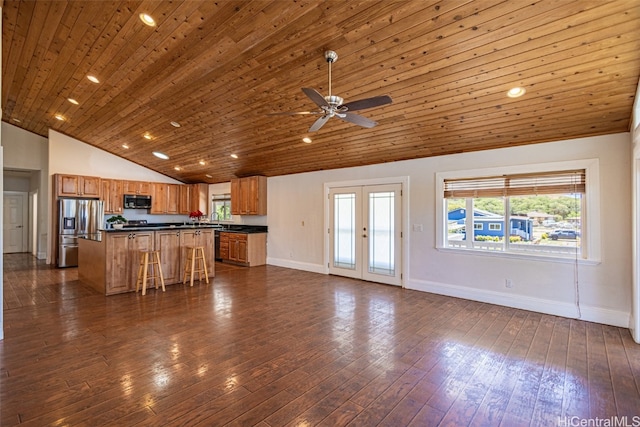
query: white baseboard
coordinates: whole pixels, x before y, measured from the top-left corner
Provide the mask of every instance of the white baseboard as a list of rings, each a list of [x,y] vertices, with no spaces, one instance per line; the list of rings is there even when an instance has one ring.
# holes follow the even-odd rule
[[[580,317],[578,317],[578,308],[572,303],[562,302],[526,296],[472,288],[442,283],[409,279],[405,284],[406,289],[410,289],[472,300],[554,315],[570,318],[578,318],[582,320],[625,328],[629,328],[630,313],[598,307],[580,305]]]
[[[550,300],[527,296],[466,287],[436,282],[410,279],[405,282],[405,288],[420,291],[461,298],[515,308],[564,317],[577,319],[625,328],[630,328],[630,313],[626,312],[581,304],[579,317],[577,307],[572,303]],[[266,264],[323,274],[327,273],[323,265],[300,262],[286,259],[268,258]]]
[[[306,271],[318,273],[323,274],[327,274],[323,266],[324,265],[313,264],[309,263],[305,263],[288,259],[273,258],[269,257],[267,259],[267,264],[277,266]]]

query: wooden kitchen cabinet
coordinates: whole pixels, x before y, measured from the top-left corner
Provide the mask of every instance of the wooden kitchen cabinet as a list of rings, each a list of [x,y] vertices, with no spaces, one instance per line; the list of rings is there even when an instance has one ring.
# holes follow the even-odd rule
[[[267,178],[263,176],[253,176],[244,178],[236,178],[231,180],[231,211],[232,215],[267,215]]]
[[[56,190],[57,197],[82,197],[99,198],[101,189],[101,179],[98,177],[74,175],[55,174]]]
[[[131,291],[135,291],[135,286],[140,259],[139,251],[146,250],[152,250],[154,247],[154,232],[138,232],[106,233],[106,258],[108,261],[106,265],[106,295]]]
[[[123,181],[119,180],[103,179],[101,181],[102,190],[101,188],[101,199],[104,203],[104,214],[123,214]]]
[[[181,239],[180,245],[181,247],[181,262],[180,273],[184,272],[185,267],[188,257],[186,248],[190,246],[200,246],[204,247],[205,258],[207,266],[208,274],[210,278],[215,276],[215,234],[213,229],[180,229]]]
[[[164,230],[155,232],[155,246],[156,250],[160,251],[160,261],[165,283],[169,284],[181,282],[182,278],[181,261],[181,232],[177,230]]]
[[[210,204],[208,192],[208,184],[190,184],[188,185],[180,185],[178,197],[179,201],[178,206],[178,213],[183,214],[187,214],[198,210],[202,212],[204,216],[209,216],[209,206]]]
[[[179,192],[179,184],[152,183],[151,188],[152,205],[150,210],[150,214],[178,214]]]
[[[249,266],[266,265],[266,233],[240,233],[220,232],[220,259]]]
[[[151,195],[151,183],[142,181],[123,181],[123,187],[124,194],[133,195]]]

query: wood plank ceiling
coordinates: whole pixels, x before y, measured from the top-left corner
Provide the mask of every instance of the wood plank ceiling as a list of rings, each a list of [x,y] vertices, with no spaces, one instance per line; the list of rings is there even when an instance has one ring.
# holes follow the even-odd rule
[[[224,182],[233,177],[257,174],[271,176],[379,163],[628,131],[640,70],[640,11],[637,0],[537,0],[526,1],[436,0],[159,1],[3,1],[2,120],[45,137],[50,128],[184,182]],[[270,113],[314,110],[314,104],[300,89],[311,86],[324,95],[329,93],[325,49],[337,51],[339,58],[332,68],[332,93],[350,101],[385,94],[393,97],[393,104],[357,112],[379,123],[369,130],[333,117],[318,132],[307,132],[317,116],[274,116]],[[510,99],[505,93],[514,86],[525,87],[526,95]],[[145,12],[157,21],[156,27],[144,26],[138,15]],[[165,152],[170,160],[154,158],[152,151]],[[93,84],[85,76],[95,75],[101,83]],[[306,136],[313,138],[311,144],[301,141]]]

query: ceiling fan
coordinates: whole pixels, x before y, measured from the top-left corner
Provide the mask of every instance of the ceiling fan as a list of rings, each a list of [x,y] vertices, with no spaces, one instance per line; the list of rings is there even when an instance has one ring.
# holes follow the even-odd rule
[[[343,98],[332,94],[331,91],[331,64],[337,61],[338,57],[337,53],[329,50],[324,52],[324,56],[328,64],[328,88],[329,92],[328,96],[323,96],[316,90],[312,88],[302,88],[302,90],[320,109],[315,111],[272,113],[272,115],[322,115],[312,125],[309,129],[309,133],[319,130],[330,118],[335,116],[345,121],[367,128],[371,128],[375,126],[377,122],[351,112],[393,103],[391,97],[387,95],[372,97],[354,101],[343,104]]]

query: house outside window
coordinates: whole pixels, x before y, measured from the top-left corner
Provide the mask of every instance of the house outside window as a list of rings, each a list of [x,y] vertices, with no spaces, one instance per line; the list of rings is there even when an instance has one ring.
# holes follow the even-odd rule
[[[475,171],[437,174],[440,218],[439,223],[438,248],[530,257],[543,257],[587,260],[599,258],[599,248],[588,245],[599,245],[599,226],[586,223],[586,212],[597,212],[597,202],[599,198],[596,184],[588,188],[587,176],[597,177],[597,161],[591,161],[589,168],[535,171],[522,173],[504,173],[492,175],[475,175]],[[583,166],[586,162],[567,162]],[[466,230],[473,230],[473,235],[467,235]],[[592,202],[588,194],[594,194]]]
[[[231,194],[219,194],[212,196],[212,202],[211,217],[212,221],[231,221]]]

